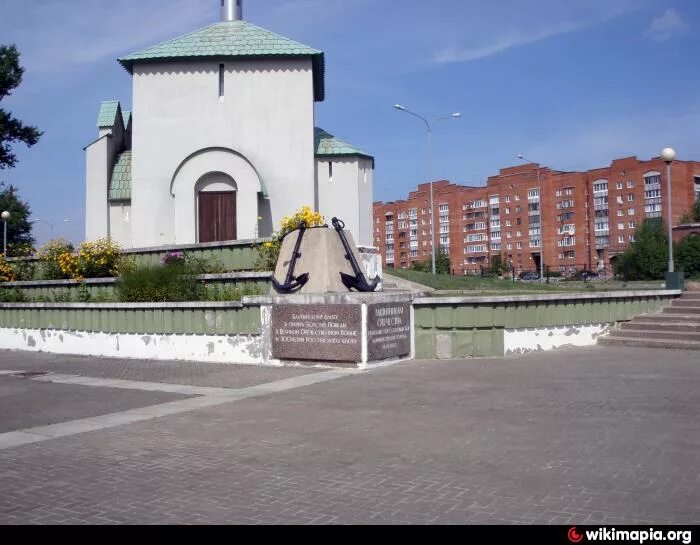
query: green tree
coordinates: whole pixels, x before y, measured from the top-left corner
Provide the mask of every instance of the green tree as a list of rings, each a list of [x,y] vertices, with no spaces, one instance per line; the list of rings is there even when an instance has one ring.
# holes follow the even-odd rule
[[[24,245],[33,245],[34,241],[32,234],[32,226],[29,220],[31,213],[28,203],[20,199],[17,193],[17,189],[11,185],[6,187],[0,183],[0,212],[5,211],[10,212],[11,216],[7,226],[8,255],[16,255],[16,252],[12,252],[12,247],[16,247]]]
[[[42,133],[35,127],[25,125],[4,109],[0,107],[0,169],[13,168],[18,160],[12,150],[12,145],[16,143],[23,143],[30,147],[37,143]],[[19,64],[20,55],[16,47],[12,46],[0,46],[0,102],[11,94],[13,90],[19,86],[22,81],[24,70]]]
[[[617,260],[616,272],[621,275],[627,280],[654,280],[663,278],[667,269],[668,257],[668,237],[664,222],[658,219],[646,219],[635,233],[635,240]]]
[[[697,200],[692,208],[682,216],[680,220],[680,224],[684,224],[691,223],[700,222],[700,200]]]
[[[692,278],[700,276],[700,236],[696,235],[689,235],[675,245],[674,253],[677,266],[679,270],[684,272],[687,277]]]
[[[451,274],[451,261],[446,251],[440,248],[436,256],[436,274]]]

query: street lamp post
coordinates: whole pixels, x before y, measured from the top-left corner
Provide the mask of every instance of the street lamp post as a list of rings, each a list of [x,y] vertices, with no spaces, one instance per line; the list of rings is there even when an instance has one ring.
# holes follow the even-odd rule
[[[38,222],[43,223],[49,226],[51,230],[51,235],[52,239],[54,237],[54,233],[55,227],[58,223],[69,223],[72,221],[69,219],[65,219],[60,222],[55,223],[49,222],[45,220],[40,219],[36,219],[29,222],[32,223],[36,223]]]
[[[673,227],[672,204],[671,165],[676,156],[676,151],[672,148],[665,148],[660,155],[666,164],[667,197],[668,219],[668,242],[669,248],[668,273],[674,273],[673,242]]]
[[[543,211],[543,194],[541,185],[540,170],[539,162],[537,165],[537,181],[538,189],[539,207],[540,229],[540,282],[545,282],[544,267],[544,234]],[[534,162],[528,159],[521,154],[517,154],[519,159],[534,163]]]
[[[436,122],[442,120],[461,117],[461,113],[454,113],[450,115],[437,118],[430,122],[424,117],[409,110],[400,104],[393,106],[398,110],[409,114],[420,119],[425,123],[428,133],[428,178],[430,189],[430,201],[431,241],[432,267],[432,274],[436,275],[436,263],[435,240],[436,233],[434,207],[433,185],[432,174],[432,137],[433,127]]]
[[[3,211],[0,215],[4,225],[3,232],[3,256],[7,258],[7,224],[11,217],[10,211]]]

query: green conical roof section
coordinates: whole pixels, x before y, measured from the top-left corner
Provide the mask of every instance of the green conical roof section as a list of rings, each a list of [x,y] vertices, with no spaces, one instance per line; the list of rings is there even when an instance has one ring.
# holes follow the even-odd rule
[[[120,58],[119,61],[131,74],[136,63],[160,62],[170,60],[197,59],[282,58],[299,57],[311,57],[313,64],[315,101],[324,101],[325,89],[324,79],[325,65],[323,52],[284,37],[245,21],[228,21],[213,24],[201,29]]]
[[[131,172],[132,156],[132,151],[123,151],[118,157],[113,169],[110,181],[108,197],[110,201],[122,201],[131,199],[132,180]]]
[[[109,128],[114,126],[116,122],[118,112],[120,111],[120,105],[119,101],[103,101],[100,106],[97,123],[97,128]]]
[[[371,155],[352,145],[336,137],[320,128],[315,128],[315,142],[316,156],[361,156],[374,159]]]

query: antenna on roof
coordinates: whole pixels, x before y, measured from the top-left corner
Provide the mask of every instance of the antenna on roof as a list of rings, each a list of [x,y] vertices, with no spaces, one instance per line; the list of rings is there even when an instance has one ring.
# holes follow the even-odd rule
[[[243,5],[242,7],[243,0],[221,0],[221,21],[226,22],[234,21],[238,21],[242,20],[243,10]]]

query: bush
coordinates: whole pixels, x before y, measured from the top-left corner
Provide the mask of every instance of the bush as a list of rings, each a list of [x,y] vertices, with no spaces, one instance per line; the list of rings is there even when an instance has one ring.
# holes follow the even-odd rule
[[[16,277],[14,268],[5,260],[4,254],[0,254],[0,282],[9,282],[14,281]]]
[[[325,218],[320,213],[312,211],[311,207],[305,206],[291,216],[284,217],[281,222],[280,229],[272,235],[272,240],[264,243],[257,247],[258,255],[254,269],[261,271],[274,271],[278,260],[283,238],[289,233],[299,228],[303,222],[309,227],[319,227],[325,225]]]
[[[7,288],[0,288],[0,303],[19,303],[26,302],[26,297],[22,291],[15,288],[11,289]]]
[[[46,243],[39,248],[37,255],[41,262],[41,275],[43,279],[52,280],[58,280],[71,278],[62,269],[59,263],[61,256],[65,254],[72,254],[74,250],[72,243],[64,239],[55,239]]]
[[[617,260],[615,272],[628,281],[633,280],[655,280],[664,278],[668,261],[668,236],[663,222],[657,219],[646,219],[635,233],[635,240]]]
[[[197,257],[191,254],[184,254],[184,260],[183,262],[186,267],[191,273],[196,275],[211,274],[219,274],[225,272],[225,268],[218,258],[214,257],[207,258],[201,257]]]
[[[245,284],[241,286],[231,286],[223,285],[207,286],[204,297],[205,301],[240,301],[243,297],[247,296],[262,295],[262,289],[253,284]]]
[[[116,287],[118,298],[121,302],[181,302],[201,300],[205,294],[204,287],[184,265],[172,265],[170,266],[156,266],[142,267],[126,273],[118,281]]]
[[[70,272],[73,278],[79,280],[86,278],[103,278],[116,276],[118,273],[118,268],[121,257],[121,250],[118,244],[109,238],[105,238],[90,242],[85,242],[81,244],[77,256],[73,256],[64,272]]]
[[[675,252],[678,269],[684,272],[687,277],[691,278],[700,275],[700,236],[696,235],[690,235],[680,241],[676,246]]]

